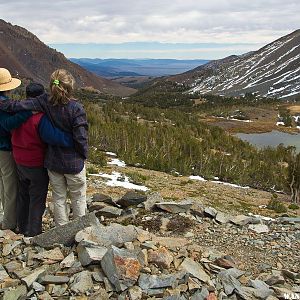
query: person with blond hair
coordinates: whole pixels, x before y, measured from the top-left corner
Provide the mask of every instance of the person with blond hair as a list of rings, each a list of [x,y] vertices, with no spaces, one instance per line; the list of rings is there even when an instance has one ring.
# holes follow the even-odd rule
[[[88,147],[88,127],[85,110],[81,104],[72,97],[75,83],[74,77],[67,70],[59,69],[52,73],[50,80],[50,95],[45,93],[37,98],[24,100],[19,102],[15,101],[0,101],[0,109],[9,112],[17,112],[27,110],[44,112],[55,126],[64,131],[72,134],[74,144],[74,148],[65,148],[60,146],[48,145],[45,157],[44,165],[48,170],[49,179],[52,187],[52,195],[54,207],[54,219],[57,226],[66,224],[69,220],[67,212],[67,192],[69,189],[73,214],[73,218],[77,218],[86,214],[86,182],[85,161],[87,157]]]
[[[2,229],[16,230],[16,210],[18,190],[18,184],[16,166],[12,154],[11,136],[9,132],[3,132],[5,133],[0,135],[0,197],[3,213]],[[13,78],[8,70],[4,68],[0,68],[0,101],[4,102],[8,101],[9,93],[21,85],[21,81],[17,78]],[[11,130],[18,127],[29,118],[32,114],[30,111],[18,113],[14,115],[8,112],[0,111],[0,126],[4,125]]]

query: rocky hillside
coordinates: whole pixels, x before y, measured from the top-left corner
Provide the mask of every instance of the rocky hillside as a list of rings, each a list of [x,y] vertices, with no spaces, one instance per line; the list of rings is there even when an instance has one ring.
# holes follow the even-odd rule
[[[90,174],[89,179],[88,215],[62,226],[53,228],[53,206],[49,200],[44,220],[44,233],[31,239],[14,233],[9,230],[0,230],[0,294],[3,299],[60,299],[101,300],[116,299],[133,300],[152,299],[175,300],[211,300],[298,299],[300,279],[299,258],[300,218],[283,217],[273,218],[230,212],[224,212],[207,206],[195,199],[180,199],[176,201],[164,198],[159,193],[148,190],[147,194],[132,191],[126,192],[125,187],[131,187],[125,177],[118,182],[123,190],[110,183],[111,179],[105,172],[112,171],[112,175],[128,169],[114,159],[110,163],[118,163],[118,167],[106,167],[97,174]],[[111,196],[115,193],[101,194],[107,186],[120,196]],[[198,190],[202,190],[207,183],[201,181]],[[242,194],[257,195],[255,189]],[[168,176],[161,174],[167,182]],[[179,181],[185,178],[173,177]]]
[[[124,96],[132,93],[136,90],[125,87],[119,84],[100,77],[92,73],[87,71],[78,65],[67,60],[64,55],[49,47],[42,42],[34,35],[23,28],[18,26],[14,26],[0,19],[0,66],[7,68],[14,74],[22,78],[32,79],[38,82],[48,85],[48,80],[51,73],[58,68],[63,68],[69,70],[75,77],[77,84],[81,87],[92,87],[99,90],[104,93]]]
[[[261,96],[267,97],[288,98],[298,97],[300,93],[300,29],[275,41],[256,51],[239,56],[231,56],[224,59],[214,61],[190,71],[174,77],[170,77],[169,80],[187,84],[190,88],[190,92],[210,93],[219,95],[236,96],[247,93],[256,93]]]

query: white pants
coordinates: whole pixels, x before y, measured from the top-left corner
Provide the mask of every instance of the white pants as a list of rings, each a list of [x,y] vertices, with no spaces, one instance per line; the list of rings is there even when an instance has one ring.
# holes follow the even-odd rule
[[[52,196],[54,208],[54,218],[56,226],[63,225],[69,222],[69,217],[67,211],[67,190],[69,190],[73,215],[74,219],[85,215],[87,210],[86,199],[86,172],[85,167],[80,173],[76,174],[61,174],[48,170],[49,179],[52,189]]]

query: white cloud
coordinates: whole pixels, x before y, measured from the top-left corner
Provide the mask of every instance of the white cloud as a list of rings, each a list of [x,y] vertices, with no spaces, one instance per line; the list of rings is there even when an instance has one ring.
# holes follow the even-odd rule
[[[62,43],[69,42],[86,43],[90,42],[101,43],[116,43],[132,41],[188,42],[253,43],[267,43],[299,27],[300,4],[298,0],[253,0],[204,0],[141,0],[137,1],[127,0],[100,0],[63,0],[50,2],[43,0],[33,0],[29,2],[25,0],[4,1],[0,0],[0,18],[25,27],[37,35],[42,40],[47,43]]]

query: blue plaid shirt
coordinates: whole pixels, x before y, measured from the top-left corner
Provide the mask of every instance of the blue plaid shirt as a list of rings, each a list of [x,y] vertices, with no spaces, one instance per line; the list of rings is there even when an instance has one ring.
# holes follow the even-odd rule
[[[57,146],[49,145],[47,149],[45,160],[45,167],[52,171],[63,174],[76,174],[83,170],[84,165],[84,161],[87,157],[88,147],[88,127],[86,114],[82,105],[75,100],[70,100],[66,105],[52,105],[47,94],[44,94],[36,98],[33,98],[22,101],[0,101],[0,109],[9,112],[16,112],[24,110],[40,111],[46,113],[53,124],[64,131],[72,133],[74,142],[74,148],[64,148]]]

